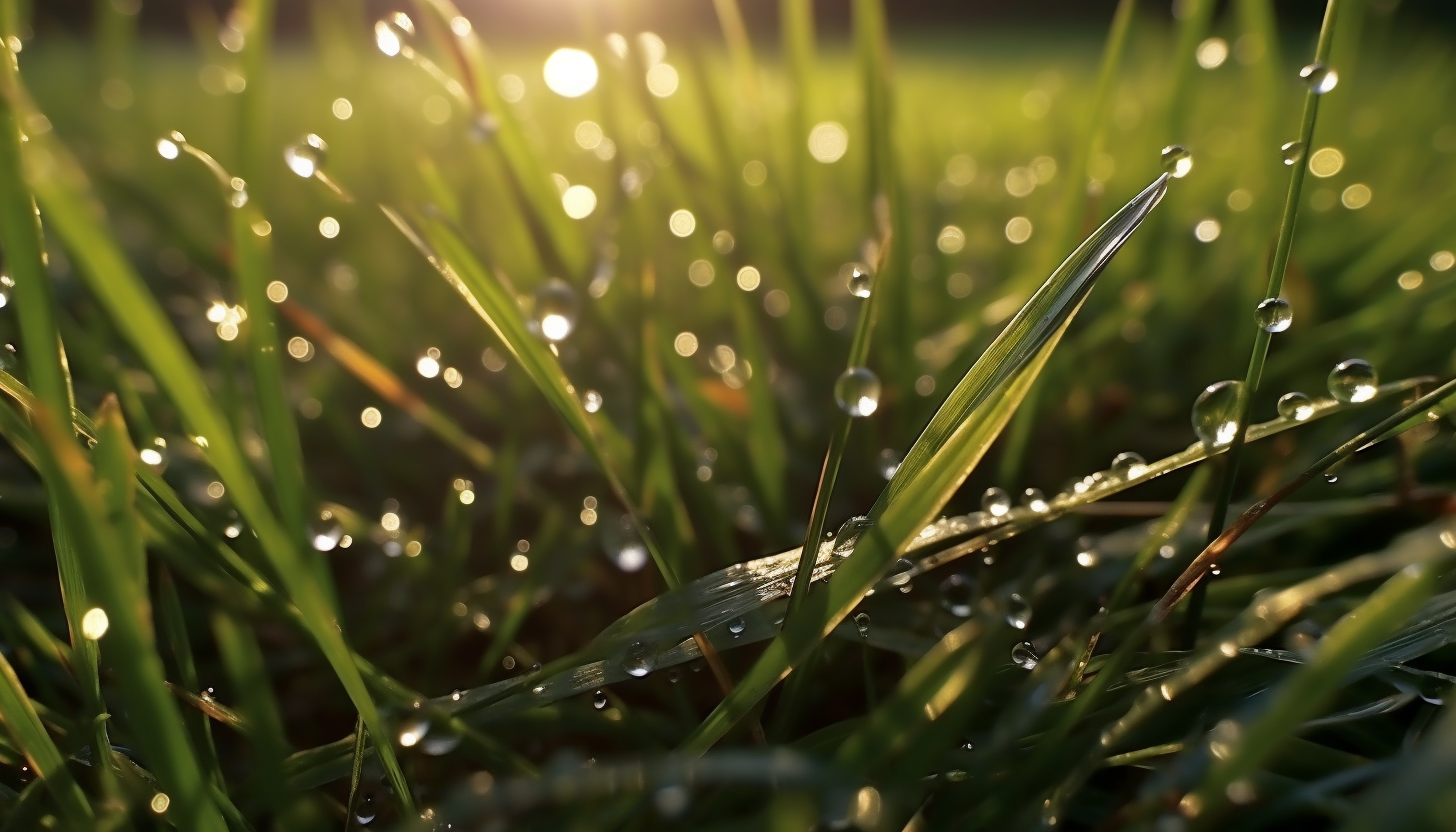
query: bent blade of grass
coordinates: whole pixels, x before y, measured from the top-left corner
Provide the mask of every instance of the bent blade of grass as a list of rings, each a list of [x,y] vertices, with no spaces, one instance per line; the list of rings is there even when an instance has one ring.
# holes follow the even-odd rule
[[[165,671],[152,634],[149,603],[134,579],[131,559],[117,547],[121,538],[107,519],[105,505],[88,462],[73,440],[73,431],[56,432],[51,428],[54,418],[36,419],[40,442],[34,447],[48,482],[53,483],[52,499],[68,505],[68,513],[80,521],[71,531],[77,537],[77,551],[98,605],[106,612],[110,624],[106,632],[107,648],[117,658],[112,666],[126,698],[135,740],[172,803],[171,815],[182,827],[223,832],[227,827],[212,800],[188,740],[182,717],[165,685]],[[112,424],[99,441],[112,439],[121,416],[112,398],[103,407],[102,422]]]
[[[1345,616],[1318,642],[1309,661],[1273,689],[1272,699],[1248,724],[1240,726],[1231,751],[1217,755],[1217,762],[1185,800],[1201,809],[1204,828],[1218,816],[1217,807],[1227,800],[1228,786],[1249,775],[1281,747],[1282,740],[1319,711],[1339,690],[1339,683],[1358,658],[1399,627],[1429,594],[1435,578],[1432,564],[1419,564],[1406,567],[1386,582],[1354,610]]]
[[[861,537],[854,551],[821,591],[811,594],[799,614],[786,620],[783,631],[734,690],[684,743],[684,750],[700,754],[720,738],[841,621],[941,509],[991,445],[1024,396],[1106,264],[1164,195],[1168,179],[1165,173],[1125,206],[1067,258],[1040,288],[956,386],[912,448],[869,514],[873,525]]]
[[[310,567],[297,541],[275,517],[226,419],[211,398],[196,363],[115,240],[101,227],[98,207],[86,197],[79,170],[60,145],[34,137],[26,145],[27,178],[58,235],[72,254],[83,281],[176,406],[190,434],[207,438],[205,453],[238,510],[255,531],[264,552],[278,572],[309,631],[366,721],[382,734],[383,721],[355,665],[331,607],[329,592],[319,585],[319,570]],[[382,746],[379,758],[406,810],[413,812],[413,800],[392,747]],[[16,89],[7,94],[12,105],[25,99]]]
[[[72,828],[79,829],[89,828],[95,821],[91,806],[67,767],[63,756],[51,739],[14,671],[4,655],[0,652],[0,722],[6,726],[40,782],[49,789],[60,811]]]

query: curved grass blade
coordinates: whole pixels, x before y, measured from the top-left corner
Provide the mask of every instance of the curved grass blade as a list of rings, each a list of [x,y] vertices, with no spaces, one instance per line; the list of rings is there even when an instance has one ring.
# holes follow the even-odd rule
[[[51,739],[9,662],[0,653],[0,720],[7,728],[40,782],[49,789],[62,814],[74,829],[90,828],[95,822],[91,806],[65,764],[64,758]]]
[[[114,239],[100,226],[95,208],[77,185],[78,170],[60,146],[34,138],[26,146],[28,179],[58,234],[73,255],[85,283],[177,407],[190,434],[207,438],[206,454],[238,510],[256,532],[261,545],[301,613],[304,622],[365,720],[381,733],[383,722],[355,665],[332,611],[331,591],[320,585],[320,570],[310,566],[300,540],[294,539],[269,509],[268,502],[223,414],[212,400],[190,354]],[[391,746],[380,750],[380,760],[406,810],[413,811],[413,800]]]
[[[149,603],[131,574],[134,560],[117,546],[121,538],[107,520],[104,504],[93,479],[93,470],[73,441],[73,430],[58,434],[50,426],[54,419],[36,418],[40,440],[35,448],[48,482],[53,483],[52,499],[67,505],[68,515],[82,520],[71,531],[76,536],[77,550],[96,601],[108,617],[107,644],[117,659],[113,666],[124,693],[136,740],[174,807],[170,814],[180,825],[211,832],[223,832],[227,828],[212,799],[189,743],[182,717],[164,684],[165,672],[152,634]],[[120,422],[114,398],[105,409],[104,422]],[[112,430],[102,429],[102,442]]]
[[[1253,774],[1256,768],[1279,748],[1282,740],[1320,709],[1337,691],[1339,682],[1364,652],[1378,643],[1381,638],[1401,625],[1428,594],[1435,577],[1433,564],[1417,564],[1401,570],[1321,638],[1310,660],[1272,690],[1272,698],[1248,724],[1216,727],[1212,741],[1224,745],[1213,757],[1217,760],[1200,784],[1183,798],[1184,814],[1198,817],[1198,825],[1205,827],[1214,822],[1234,783]]]
[[[1033,381],[1102,269],[1163,196],[1168,180],[1164,174],[1111,218],[1062,264],[1008,325],[947,398],[911,450],[870,513],[872,525],[823,591],[815,593],[729,696],[685,742],[685,750],[703,752],[739,720],[828,634],[850,611],[943,506],[997,436]]]

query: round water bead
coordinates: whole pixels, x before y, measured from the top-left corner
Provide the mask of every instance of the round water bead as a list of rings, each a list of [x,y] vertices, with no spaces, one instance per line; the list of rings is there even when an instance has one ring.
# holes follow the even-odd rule
[[[1012,648],[1011,658],[1013,663],[1025,670],[1031,670],[1035,668],[1041,659],[1036,653],[1033,646],[1030,642],[1020,642]]]
[[[542,336],[551,341],[555,342],[563,340],[570,335],[575,325],[579,310],[579,301],[575,290],[565,281],[554,277],[549,279],[538,288],[535,295],[534,310],[534,317]]]
[[[1009,596],[1006,608],[1006,622],[1015,629],[1024,630],[1028,625],[1032,616],[1032,607],[1019,593],[1013,593]]]
[[[373,821],[377,815],[377,808],[376,803],[372,794],[365,794],[357,805],[355,813],[355,818],[358,823],[362,825],[367,825]]]
[[[1112,461],[1109,472],[1114,476],[1123,479],[1134,479],[1147,471],[1147,465],[1145,460],[1139,453],[1129,451],[1118,454]]]
[[[164,438],[158,437],[153,439],[151,444],[140,449],[138,453],[139,460],[155,472],[160,473],[165,469],[168,463],[168,454],[167,443]]]
[[[1192,409],[1191,420],[1193,428],[1200,441],[1210,449],[1225,446],[1233,441],[1237,430],[1239,400],[1244,386],[1242,381],[1226,380],[1209,385],[1196,399]]]
[[[873,274],[869,267],[861,263],[849,263],[843,269],[849,291],[853,296],[860,298],[869,298],[872,292]]]
[[[601,710],[605,709],[608,703],[608,698],[603,690],[599,689],[594,693],[592,702],[594,709]]]
[[[623,668],[631,676],[639,678],[647,676],[655,667],[655,659],[647,645],[640,641],[633,643],[629,646],[623,659]]]
[[[1361,359],[1351,359],[1341,362],[1334,367],[1327,378],[1327,389],[1333,397],[1343,403],[1356,403],[1368,401],[1374,397],[1377,391],[1378,377],[1376,369],[1368,362]]]
[[[1283,163],[1287,166],[1293,166],[1304,159],[1306,151],[1306,145],[1301,141],[1292,141],[1283,144],[1280,149]]]
[[[881,393],[881,385],[877,376],[866,367],[848,367],[837,379],[834,388],[835,399],[839,407],[850,416],[858,418],[870,416],[877,410]]]
[[[398,55],[403,51],[408,51],[416,32],[415,26],[410,18],[402,12],[395,12],[376,22],[375,26],[376,46],[386,55],[392,57]]]
[[[1002,488],[994,486],[986,489],[982,497],[982,509],[993,517],[1004,517],[1011,509],[1011,499],[1007,492]]]
[[[736,638],[741,635],[746,629],[746,621],[741,615],[727,622],[727,631]]]
[[[1307,65],[1300,70],[1299,74],[1311,91],[1317,95],[1322,95],[1334,89],[1338,83],[1338,75],[1336,71],[1322,62],[1317,61]]]
[[[853,552],[858,540],[865,530],[871,526],[873,522],[864,516],[856,516],[845,521],[835,534],[835,541],[832,552],[839,557],[848,557]]]
[[[859,633],[862,638],[867,638],[871,624],[871,619],[868,613],[861,612],[855,615],[853,620]]]
[[[344,530],[342,524],[330,509],[321,509],[310,522],[309,529],[309,539],[314,549],[320,552],[327,552],[336,548],[343,536]]]
[[[1293,314],[1291,304],[1286,299],[1275,297],[1262,300],[1255,308],[1255,322],[1265,331],[1271,333],[1285,332],[1291,326]]]
[[[1276,406],[1278,414],[1281,418],[1303,421],[1314,414],[1314,405],[1312,399],[1302,392],[1292,391],[1281,396],[1278,400]]]
[[[1031,487],[1023,490],[1022,495],[1022,503],[1025,507],[1034,512],[1041,513],[1048,511],[1050,507],[1042,490],[1038,488]]]
[[[1183,145],[1173,144],[1162,149],[1160,158],[1163,169],[1174,178],[1183,178],[1190,172],[1193,165],[1192,155]]]
[[[942,581],[939,588],[940,604],[943,609],[955,616],[963,618],[970,616],[973,610],[976,586],[974,580],[963,573],[957,573],[949,576]]]
[[[876,462],[878,470],[882,477],[887,480],[891,479],[898,470],[903,461],[903,454],[892,449],[886,448],[877,455]]]
[[[284,159],[289,169],[302,178],[310,178],[323,168],[327,158],[328,147],[325,141],[317,135],[311,133],[284,149]]]

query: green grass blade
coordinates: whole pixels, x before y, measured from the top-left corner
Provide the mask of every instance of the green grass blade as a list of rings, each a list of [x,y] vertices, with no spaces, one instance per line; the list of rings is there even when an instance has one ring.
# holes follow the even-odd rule
[[[262,653],[251,631],[243,624],[227,614],[215,613],[212,617],[213,630],[222,661],[238,697],[239,709],[248,726],[248,733],[255,752],[254,762],[255,786],[265,805],[275,812],[287,805],[288,795],[280,770],[289,750],[277,704],[267,682],[269,676]]]
[[[68,823],[77,829],[87,828],[95,822],[91,807],[66,765],[63,757],[46,731],[20,682],[8,661],[0,653],[0,719],[8,729],[37,777],[48,788]]]
[[[99,226],[93,207],[74,185],[74,169],[60,147],[32,139],[26,152],[36,154],[28,163],[28,178],[55,230],[73,254],[85,282],[180,411],[190,433],[207,439],[206,456],[222,480],[234,505],[257,533],[260,542],[311,632],[362,715],[382,734],[383,723],[353,661],[332,613],[329,593],[317,581],[319,570],[311,567],[300,545],[276,519],[225,418],[213,402],[189,353],[115,241]],[[406,809],[412,810],[413,801],[391,746],[382,746],[380,759]]]
[[[126,697],[136,740],[171,801],[170,815],[179,823],[195,829],[222,832],[227,828],[211,799],[188,741],[182,718],[165,686],[163,665],[154,644],[148,601],[133,578],[133,559],[116,545],[120,538],[107,520],[104,502],[96,487],[90,466],[72,441],[70,429],[59,435],[48,428],[53,420],[40,418],[37,424],[42,441],[35,447],[48,482],[53,483],[55,501],[67,504],[68,514],[81,520],[71,531],[75,534],[78,554],[99,607],[107,617],[107,648],[116,658],[114,669]],[[113,402],[102,421],[119,421]]]

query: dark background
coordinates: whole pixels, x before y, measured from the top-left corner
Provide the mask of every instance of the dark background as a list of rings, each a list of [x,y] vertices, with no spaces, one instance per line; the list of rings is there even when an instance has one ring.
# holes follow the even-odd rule
[[[1117,0],[886,0],[885,6],[893,32],[904,33],[1026,26],[1099,32],[1108,24]],[[660,21],[665,15],[677,18],[679,27],[715,29],[717,25],[711,0],[647,0],[608,4],[595,0],[455,0],[462,11],[482,31],[510,32],[513,38],[570,38],[580,36],[580,11],[608,6],[626,8],[635,22]],[[186,35],[188,6],[208,6],[220,17],[232,6],[231,0],[142,0],[141,27],[147,33]],[[41,33],[58,30],[82,31],[87,28],[95,3],[110,0],[32,0],[37,28]],[[1366,0],[1372,7],[1397,8],[1403,19],[1425,27],[1434,26],[1456,35],[1456,3],[1451,0]],[[1324,0],[1278,0],[1275,4],[1282,28],[1316,25],[1324,7]],[[832,37],[849,29],[850,0],[818,0],[814,3],[819,33]],[[755,36],[771,36],[776,30],[777,0],[740,0],[740,5]],[[279,34],[285,38],[306,33],[309,0],[277,0]],[[393,10],[413,11],[410,0],[363,0],[372,16]],[[1138,11],[1145,16],[1170,17],[1170,0],[1142,0]],[[618,27],[625,28],[629,20],[617,20]]]

